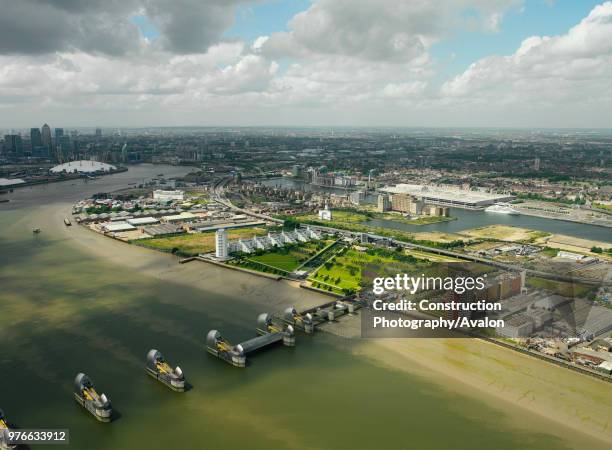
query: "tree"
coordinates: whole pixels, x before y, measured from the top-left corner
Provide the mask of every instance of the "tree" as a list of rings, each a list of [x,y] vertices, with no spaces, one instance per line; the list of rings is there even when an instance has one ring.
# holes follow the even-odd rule
[[[286,229],[294,229],[297,227],[299,227],[299,221],[296,220],[292,218],[285,218],[284,220],[283,227]]]
[[[603,253],[603,249],[600,247],[595,246],[591,248],[591,252],[600,254]]]

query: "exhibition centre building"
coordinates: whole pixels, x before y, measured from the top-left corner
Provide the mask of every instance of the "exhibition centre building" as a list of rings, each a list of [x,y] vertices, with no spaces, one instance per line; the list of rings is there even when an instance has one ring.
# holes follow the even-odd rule
[[[514,199],[513,196],[506,194],[497,194],[478,191],[465,190],[457,188],[412,184],[398,184],[392,187],[386,187],[379,190],[383,192],[391,194],[407,194],[422,200],[426,203],[454,207],[473,209],[481,209],[499,202],[506,202]]]

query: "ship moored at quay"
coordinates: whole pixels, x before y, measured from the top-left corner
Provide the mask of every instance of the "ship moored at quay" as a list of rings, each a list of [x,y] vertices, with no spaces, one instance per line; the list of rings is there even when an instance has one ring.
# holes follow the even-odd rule
[[[488,207],[484,211],[488,213],[504,214],[509,215],[518,215],[521,213],[511,205],[507,203],[497,203],[493,205]]]

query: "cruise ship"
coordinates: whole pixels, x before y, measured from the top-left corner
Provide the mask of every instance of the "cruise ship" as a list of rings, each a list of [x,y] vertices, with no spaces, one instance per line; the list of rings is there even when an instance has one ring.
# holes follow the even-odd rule
[[[484,210],[485,212],[502,214],[517,215],[521,213],[509,204],[505,203],[498,203],[488,207]]]

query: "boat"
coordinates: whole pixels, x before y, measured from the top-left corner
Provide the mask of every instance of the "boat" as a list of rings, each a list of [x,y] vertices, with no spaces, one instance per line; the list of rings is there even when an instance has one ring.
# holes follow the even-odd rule
[[[112,408],[110,400],[106,396],[105,394],[100,394],[96,391],[92,382],[88,376],[83,373],[78,373],[74,381],[74,396],[77,402],[86,409],[98,420],[102,422],[111,422]]]
[[[8,444],[9,440],[7,434],[10,429],[9,425],[5,418],[3,411],[0,408],[0,450],[16,449],[16,446]]]
[[[65,218],[64,221],[65,226],[71,226],[71,221],[67,218]]]
[[[41,231],[41,229],[39,228],[34,228],[33,231],[34,234],[39,234]]]
[[[488,207],[484,210],[485,212],[502,214],[515,215],[521,214],[520,212],[509,204],[505,203],[497,203]]]
[[[183,372],[178,366],[174,369],[168,364],[161,353],[157,349],[152,349],[147,353],[146,364],[146,372],[152,377],[156,379],[175,391],[182,392],[185,390],[185,378]]]

